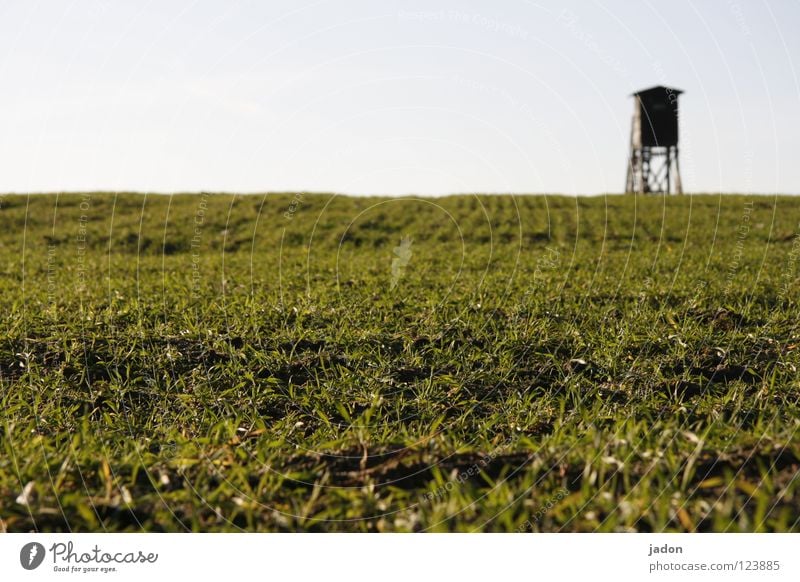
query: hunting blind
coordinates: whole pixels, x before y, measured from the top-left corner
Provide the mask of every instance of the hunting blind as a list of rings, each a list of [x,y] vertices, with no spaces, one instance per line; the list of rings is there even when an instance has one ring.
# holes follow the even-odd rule
[[[626,184],[626,193],[643,193],[682,194],[678,160],[678,96],[683,92],[677,89],[661,86],[656,86],[651,88],[634,93],[634,110],[632,122],[630,146]]]

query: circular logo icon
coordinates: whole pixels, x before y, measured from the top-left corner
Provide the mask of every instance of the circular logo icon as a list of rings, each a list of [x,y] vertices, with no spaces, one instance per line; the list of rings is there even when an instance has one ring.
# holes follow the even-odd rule
[[[43,545],[37,542],[30,542],[23,546],[20,552],[20,562],[23,568],[27,570],[33,570],[40,566],[45,557],[45,549]]]

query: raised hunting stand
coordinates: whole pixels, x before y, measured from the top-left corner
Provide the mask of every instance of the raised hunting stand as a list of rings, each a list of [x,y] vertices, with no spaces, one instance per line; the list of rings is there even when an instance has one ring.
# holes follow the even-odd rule
[[[639,193],[682,194],[678,160],[678,96],[683,92],[677,89],[661,86],[656,86],[651,88],[637,92],[632,95],[635,99],[626,184],[626,193]]]

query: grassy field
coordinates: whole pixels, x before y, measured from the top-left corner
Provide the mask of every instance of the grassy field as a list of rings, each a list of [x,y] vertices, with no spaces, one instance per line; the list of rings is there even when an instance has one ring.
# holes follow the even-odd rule
[[[799,320],[800,198],[727,196],[657,197],[460,196],[424,199],[355,198],[318,194],[149,196],[98,194],[7,196],[0,198],[0,301],[3,315],[0,334],[0,529],[19,531],[800,531]]]

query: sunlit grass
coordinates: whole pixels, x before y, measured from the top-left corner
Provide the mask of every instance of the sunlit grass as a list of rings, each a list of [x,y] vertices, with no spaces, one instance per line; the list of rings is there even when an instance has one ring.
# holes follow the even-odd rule
[[[486,196],[415,200],[296,195],[245,196],[209,195],[155,196],[96,194],[2,197],[0,377],[1,394],[0,526],[9,530],[258,531],[793,531],[799,529],[798,287],[800,199],[732,196],[587,198]]]

